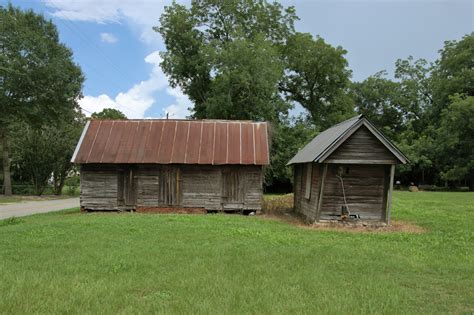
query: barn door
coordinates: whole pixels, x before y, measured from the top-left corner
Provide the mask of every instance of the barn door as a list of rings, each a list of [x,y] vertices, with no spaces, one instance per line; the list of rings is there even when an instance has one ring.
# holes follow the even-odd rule
[[[244,188],[245,190],[243,177],[239,169],[233,168],[224,168],[222,175],[222,203],[224,209],[238,209],[242,208],[245,200],[244,195]]]
[[[160,171],[159,182],[159,189],[158,200],[160,206],[176,206],[180,205],[180,172],[179,167],[173,166],[163,166]]]
[[[134,175],[135,171],[133,167],[126,167],[123,169],[119,170],[118,177],[118,206],[130,207],[136,207],[136,184],[134,179]]]

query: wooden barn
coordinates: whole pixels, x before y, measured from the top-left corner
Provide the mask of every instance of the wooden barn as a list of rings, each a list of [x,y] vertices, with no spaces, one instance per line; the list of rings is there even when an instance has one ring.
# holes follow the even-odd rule
[[[294,156],[288,164],[294,166],[294,205],[295,211],[302,214],[310,222],[321,222],[330,220],[365,221],[390,223],[390,212],[395,168],[396,164],[404,164],[409,162],[406,156],[391,142],[366,118],[361,115],[340,123],[322,132]]]
[[[80,203],[81,209],[87,211],[102,210],[154,211],[158,212],[177,211],[194,212],[199,211],[235,211],[248,212],[261,210],[263,186],[263,167],[269,163],[267,123],[261,122],[210,120],[92,120],[87,123],[72,158],[72,162],[80,165],[81,189]]]

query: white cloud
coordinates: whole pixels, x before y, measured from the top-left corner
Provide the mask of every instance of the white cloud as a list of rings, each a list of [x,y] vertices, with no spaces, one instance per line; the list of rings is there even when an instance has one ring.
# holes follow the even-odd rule
[[[192,106],[192,102],[188,98],[179,88],[174,88],[168,87],[167,92],[169,95],[174,96],[176,100],[176,104],[172,104],[163,109],[164,113],[169,115],[169,118],[174,118],[178,119],[187,118],[191,114],[189,110]]]
[[[165,6],[171,4],[172,0],[146,0],[142,1],[124,0],[105,1],[89,0],[43,0],[46,6],[50,7],[52,10],[51,14],[56,17],[76,21],[87,21],[101,24],[112,23],[127,23],[133,30],[137,32],[142,41],[156,48],[162,43],[160,35],[152,30],[152,27],[158,25],[160,16],[163,12]]]
[[[151,107],[155,101],[155,95],[158,91],[163,90],[168,86],[167,80],[159,65],[161,61],[158,51],[156,51],[146,56],[145,61],[146,62],[153,65],[152,71],[148,79],[137,83],[126,92],[121,92],[116,95],[114,99],[107,95],[91,96],[86,96],[79,101],[80,106],[87,111],[92,112],[98,112],[105,108],[114,108],[120,110],[129,118],[143,118],[145,111]]]
[[[100,37],[102,42],[109,43],[116,43],[118,41],[117,37],[110,33],[100,33]]]
[[[172,0],[143,0],[139,1],[127,0],[102,1],[92,0],[43,0],[46,6],[52,9],[51,14],[58,18],[76,21],[84,21],[101,24],[112,23],[124,23],[137,33],[141,41],[153,49],[162,49],[164,45],[161,36],[151,28],[159,24],[159,17],[163,12],[165,6],[171,4]],[[145,111],[155,103],[155,94],[159,91],[164,91],[175,98],[175,102],[164,109],[164,117],[167,113],[174,118],[183,118],[189,114],[188,108],[193,105],[179,88],[170,88],[166,78],[159,65],[161,59],[157,50],[145,58],[145,62],[153,64],[152,71],[148,79],[136,84],[126,92],[121,92],[113,98],[105,94],[97,96],[86,96],[80,100],[80,106],[90,112],[100,111],[104,108],[115,108],[121,110],[130,118],[143,118]],[[187,0],[177,2],[191,2]]]

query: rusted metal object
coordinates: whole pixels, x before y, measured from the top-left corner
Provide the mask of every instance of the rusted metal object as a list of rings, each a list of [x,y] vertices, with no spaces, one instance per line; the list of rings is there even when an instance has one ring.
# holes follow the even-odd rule
[[[267,123],[261,122],[214,120],[129,120],[125,121],[101,120],[92,120],[87,126],[71,161],[78,164],[101,163],[114,164],[141,163],[172,164],[249,165],[269,165],[268,132]]]

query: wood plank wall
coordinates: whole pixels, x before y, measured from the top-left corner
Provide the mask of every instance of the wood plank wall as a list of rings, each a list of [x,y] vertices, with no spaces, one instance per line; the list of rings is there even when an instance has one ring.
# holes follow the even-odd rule
[[[397,162],[396,157],[363,125],[332,153],[324,162],[333,163],[352,161],[358,161],[358,163],[371,164],[396,164]]]
[[[322,165],[314,163],[312,164],[311,183],[311,191],[309,199],[305,198],[306,185],[307,168],[307,164],[295,164],[294,185],[294,197],[295,211],[302,214],[311,222],[315,220],[317,215],[316,210],[318,199],[320,183],[320,174],[322,174]]]
[[[347,202],[351,213],[361,215],[361,220],[368,221],[385,221],[386,209],[386,202],[387,186],[389,182],[386,177],[389,176],[390,165],[380,165],[328,164],[319,219],[324,220],[335,219],[330,214],[341,214],[341,206],[345,205],[343,196],[341,183],[339,179],[336,175],[340,166],[343,170],[343,179]],[[317,217],[317,206],[319,198],[319,192],[324,164],[313,164],[313,169],[311,185],[311,195],[309,200],[304,197],[306,178],[306,164],[296,164],[294,167],[294,204],[295,211],[302,214],[312,223]]]
[[[253,166],[239,165],[231,166],[187,165],[137,165],[134,171],[134,178],[136,186],[137,207],[164,207],[173,206],[197,208],[203,207],[209,210],[223,210],[227,202],[227,209],[236,208],[246,210],[261,210],[263,191],[263,170],[261,166]],[[81,206],[90,210],[114,210],[126,208],[117,204],[118,185],[117,178],[120,169],[127,168],[123,165],[82,165],[81,170]],[[223,181],[223,173],[227,172],[230,168],[234,174],[238,174],[239,180],[230,181],[230,183],[238,182],[243,201],[228,203],[224,195],[224,191],[238,191],[234,188],[222,189]],[[160,191],[162,185],[163,172],[164,168],[171,169],[173,174],[178,173],[177,183],[172,183],[176,195],[171,199],[164,200],[163,195]],[[174,201],[169,205],[169,200]],[[175,171],[179,168],[179,172]]]
[[[341,206],[345,205],[343,195],[341,181],[337,176],[339,167],[342,167],[343,173],[342,177],[344,185],[348,207],[351,213],[360,215],[361,220],[372,220],[383,221],[385,206],[384,202],[385,184],[385,169],[390,166],[380,165],[345,165],[329,164],[325,185],[324,194],[320,214],[320,219],[332,219],[331,214],[341,214]]]

